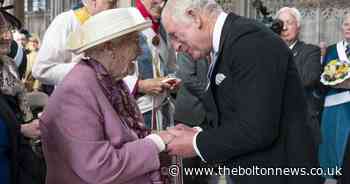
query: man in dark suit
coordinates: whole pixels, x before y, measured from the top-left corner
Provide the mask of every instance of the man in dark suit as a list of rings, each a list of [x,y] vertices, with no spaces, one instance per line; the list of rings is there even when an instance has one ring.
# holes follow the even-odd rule
[[[215,1],[169,0],[163,10],[162,17],[163,24],[171,39],[172,44],[176,50],[189,53],[195,60],[201,57],[193,53],[200,51],[207,54],[211,53],[213,60],[209,69],[210,84],[205,101],[205,105],[207,112],[207,120],[210,127],[204,130],[189,128],[182,124],[168,131],[176,136],[171,142],[167,143],[169,154],[187,157],[199,156],[205,162],[223,162],[227,168],[251,168],[255,166],[261,168],[306,168],[317,167],[317,157],[314,139],[310,138],[312,126],[306,120],[306,103],[301,82],[290,51],[282,40],[263,25],[251,20],[232,14],[225,14]],[[233,176],[234,182],[240,184],[254,184],[258,183],[269,184],[309,184],[320,183],[320,177],[314,176],[292,176],[287,174],[263,176],[259,171],[255,176]]]
[[[299,35],[301,28],[301,15],[298,9],[294,8],[286,7],[282,7],[276,14],[276,18],[280,19],[283,23],[283,28],[280,36],[285,42],[292,51],[295,63],[301,79],[305,94],[308,106],[308,119],[314,127],[315,133],[314,131],[315,138],[318,143],[321,141],[320,128],[319,126],[320,122],[320,115],[322,110],[323,104],[323,96],[320,89],[321,88],[320,77],[322,68],[320,60],[321,56],[321,51],[319,47],[311,44],[307,44],[300,40],[299,39]]]

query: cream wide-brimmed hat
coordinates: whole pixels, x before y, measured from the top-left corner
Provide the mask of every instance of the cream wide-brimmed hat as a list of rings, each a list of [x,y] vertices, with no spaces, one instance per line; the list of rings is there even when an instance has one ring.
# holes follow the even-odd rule
[[[74,32],[70,34],[68,40],[67,45],[68,49],[72,51],[77,54],[79,54],[88,49],[105,42],[125,35],[129,33],[137,31],[141,31],[151,26],[151,21],[145,20],[137,8],[117,8],[103,11],[91,17],[81,26]]]

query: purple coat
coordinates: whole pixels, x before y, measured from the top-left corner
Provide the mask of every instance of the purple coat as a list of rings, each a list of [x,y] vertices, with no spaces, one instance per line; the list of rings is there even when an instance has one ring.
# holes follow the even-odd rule
[[[160,166],[157,145],[148,138],[138,139],[135,133],[123,123],[103,92],[97,80],[94,70],[88,66],[84,62],[80,62],[74,68],[66,77],[50,98],[49,102],[41,118],[41,125],[43,149],[47,165],[47,184],[144,184],[159,183],[159,175],[157,171]]]

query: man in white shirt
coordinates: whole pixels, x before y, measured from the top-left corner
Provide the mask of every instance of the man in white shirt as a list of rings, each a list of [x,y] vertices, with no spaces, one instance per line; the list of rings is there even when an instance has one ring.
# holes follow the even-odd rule
[[[118,0],[82,0],[80,4],[79,4],[71,10],[62,13],[56,17],[48,28],[44,36],[43,42],[38,54],[36,64],[33,66],[32,73],[34,77],[44,84],[51,85],[58,85],[63,79],[79,61],[83,55],[76,55],[65,48],[65,45],[69,34],[75,30],[91,16],[96,14],[104,10],[117,7]],[[135,92],[137,90],[145,93],[158,94],[165,90],[161,87],[165,85],[158,80],[148,79],[150,80],[138,80],[136,73],[125,78],[124,81],[128,86],[131,92]]]
[[[117,0],[82,0],[82,2],[76,7],[71,10],[62,13],[55,18],[50,25],[47,30],[44,36],[42,44],[37,57],[37,63],[33,66],[32,73],[34,77],[42,82],[42,83],[50,85],[57,85],[74,66],[80,60],[81,56],[74,55],[73,53],[69,51],[65,48],[69,33],[73,32],[91,16],[96,14],[104,10],[117,7]]]

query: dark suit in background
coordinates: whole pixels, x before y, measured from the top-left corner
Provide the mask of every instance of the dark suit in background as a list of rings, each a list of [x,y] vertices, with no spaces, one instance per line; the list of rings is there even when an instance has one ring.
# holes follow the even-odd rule
[[[320,78],[322,67],[320,61],[321,53],[320,48],[314,45],[308,44],[298,40],[295,45],[292,49],[293,54],[295,63],[304,88],[306,98],[308,107],[308,114],[309,114],[308,118],[314,127],[315,132],[314,133],[317,143],[321,143],[320,124],[320,117],[323,105],[323,95],[321,92],[321,87]]]
[[[290,50],[282,40],[263,25],[251,20],[230,13],[225,22],[221,36],[217,62],[210,80],[211,85],[204,104],[208,114],[209,128],[198,134],[196,141],[199,151],[205,160],[209,162],[223,162],[230,167],[242,167],[251,168],[255,166],[262,168],[274,167],[278,168],[293,167],[304,167],[309,168],[318,166],[314,139],[309,137],[313,133],[312,126],[307,120],[307,107],[302,85]],[[313,184],[321,182],[321,178],[316,176],[258,176],[234,176],[233,179],[236,184],[253,184],[257,183],[268,184]]]
[[[187,125],[192,126],[197,126],[201,125],[205,118],[205,110],[202,103],[208,82],[207,73],[209,65],[208,61],[202,59],[198,61],[194,61],[187,55],[183,53],[179,53],[177,59],[178,71],[177,69],[176,76],[182,80],[182,84],[178,92],[175,105],[176,108],[174,118],[177,121],[183,122]]]
[[[175,105],[175,111],[174,118],[175,122],[180,122],[189,126],[193,127],[202,125],[205,120],[206,113],[202,103],[203,99],[206,89],[208,82],[207,72],[209,67],[209,63],[206,59],[202,59],[197,61],[193,61],[191,57],[184,53],[179,53],[177,56],[177,63],[178,69],[175,75],[182,80],[182,84],[177,94]],[[184,175],[184,184],[206,184],[209,180],[209,176],[196,176]],[[204,164],[202,164],[200,159],[198,157],[192,158],[183,159],[183,166],[186,168],[197,168],[204,167]]]

